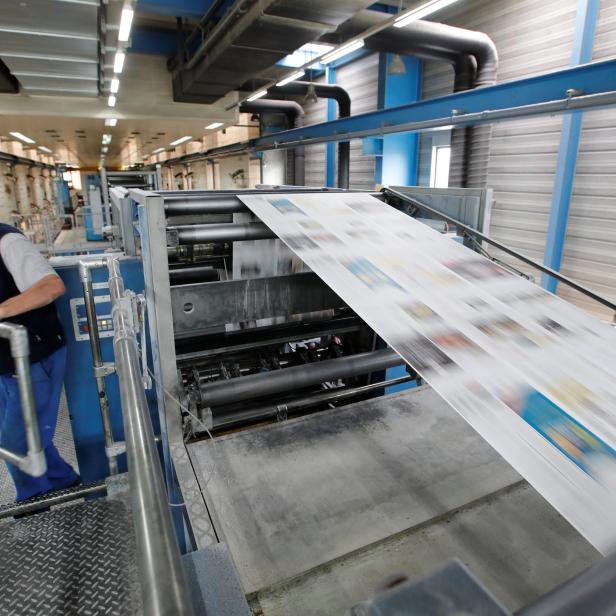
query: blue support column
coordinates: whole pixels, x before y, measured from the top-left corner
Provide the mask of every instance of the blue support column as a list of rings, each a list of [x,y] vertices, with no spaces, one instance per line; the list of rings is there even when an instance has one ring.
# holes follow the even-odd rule
[[[331,187],[336,187],[336,182],[335,164],[336,158],[336,147],[335,143],[328,143],[326,146],[326,186]],[[337,115],[337,104],[335,100],[331,99],[327,99],[327,121],[329,122],[336,119]],[[326,69],[327,84],[336,84],[336,69],[329,65]]]
[[[583,116],[583,112],[579,111],[564,116],[562,123],[560,143],[544,256],[544,264],[556,271],[560,270],[565,240],[576,166]],[[600,0],[578,0],[576,21],[571,61],[572,66],[591,62],[594,36],[600,4]],[[546,274],[542,274],[541,286],[554,293],[557,287],[557,280]]]
[[[415,185],[417,181],[419,138],[419,134],[407,132],[393,135],[385,135],[383,141],[383,149],[381,183],[385,185]],[[396,107],[404,104],[417,102],[421,99],[422,79],[422,62],[418,58],[402,56],[406,70],[406,74],[390,75],[387,71],[394,57],[388,53],[385,60],[384,79],[384,108]]]

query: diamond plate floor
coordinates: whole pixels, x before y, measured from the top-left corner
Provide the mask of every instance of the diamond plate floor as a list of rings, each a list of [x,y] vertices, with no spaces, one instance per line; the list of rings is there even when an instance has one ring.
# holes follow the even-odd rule
[[[141,614],[140,590],[135,559],[135,543],[129,509],[121,499],[108,498],[72,505],[3,524],[0,536],[0,616],[130,616]]]

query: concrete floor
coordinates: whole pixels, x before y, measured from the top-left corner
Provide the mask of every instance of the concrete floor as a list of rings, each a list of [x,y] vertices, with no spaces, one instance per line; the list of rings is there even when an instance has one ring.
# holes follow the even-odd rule
[[[220,537],[228,544],[246,592],[264,616],[342,614],[351,606],[369,597],[384,577],[397,571],[421,577],[452,557],[459,557],[509,609],[516,609],[598,560],[600,555],[447,405],[428,388],[421,388],[274,425],[190,445],[189,450]]]

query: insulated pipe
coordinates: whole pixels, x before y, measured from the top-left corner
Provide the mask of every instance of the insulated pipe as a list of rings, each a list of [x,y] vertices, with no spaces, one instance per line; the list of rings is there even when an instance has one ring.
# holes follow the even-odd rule
[[[304,124],[305,111],[300,104],[294,101],[289,101],[260,99],[255,101],[246,101],[241,104],[239,111],[242,113],[283,113],[289,120],[294,128],[301,128]],[[304,146],[298,146],[294,148],[294,180],[296,185],[303,186],[305,183],[305,157]]]
[[[308,92],[310,87],[312,87],[317,97],[332,99],[336,101],[338,105],[338,118],[350,117],[351,113],[351,100],[347,91],[338,85],[332,84],[323,84],[301,81],[296,81],[280,86],[275,86],[269,89],[269,93],[274,94],[304,95]],[[340,141],[338,144],[338,171],[337,184],[339,188],[349,189],[350,167],[350,141]]]
[[[495,84],[498,70],[498,55],[495,44],[485,33],[468,30],[430,21],[418,20],[403,28],[389,27],[365,39],[366,47],[381,51],[414,55],[428,59],[442,60],[452,64],[455,71],[454,92]],[[470,186],[481,187],[485,186],[487,171],[487,157],[485,149],[478,146],[483,141],[490,142],[491,126],[461,128],[452,130],[452,150],[449,186],[466,187]],[[374,11],[362,11],[353,22],[353,27],[364,29],[374,26],[386,19]],[[474,76],[470,61],[476,64],[476,72]],[[471,179],[470,169],[473,173]]]
[[[393,349],[386,349],[282,369],[282,370],[201,384],[200,388],[202,404],[206,406],[217,406],[290,391],[318,384],[327,381],[346,378],[378,371],[401,364],[403,361]]]
[[[106,267],[106,259],[79,261],[79,269],[88,326],[88,333],[93,363],[93,370],[97,389],[99,406],[102,423],[105,447],[105,452],[107,457],[110,475],[118,474],[118,464],[109,409],[109,404],[106,387],[104,363],[102,358],[94,293],[90,269]]]
[[[0,458],[4,458],[29,475],[37,477],[41,476],[47,471],[47,464],[44,452],[41,446],[39,425],[32,385],[29,356],[29,343],[27,330],[24,326],[8,322],[0,322],[0,338],[8,339],[17,377],[27,449],[25,456],[0,447]]]
[[[193,616],[193,610],[173,526],[159,457],[142,379],[139,350],[133,325],[131,305],[126,306],[124,286],[117,259],[110,259],[108,263],[109,283],[114,331],[113,345],[119,384],[125,434],[133,519],[136,539],[143,606],[143,613],[153,616]]]
[[[276,235],[263,223],[241,223],[237,224],[229,223],[222,223],[220,224],[188,225],[172,228],[168,228],[168,231],[177,230],[178,244],[200,244],[214,242],[228,242],[250,240],[275,239]]]

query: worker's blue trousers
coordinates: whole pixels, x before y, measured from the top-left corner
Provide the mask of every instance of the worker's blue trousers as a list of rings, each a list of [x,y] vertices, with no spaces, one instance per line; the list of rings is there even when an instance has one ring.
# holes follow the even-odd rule
[[[32,364],[31,369],[34,395],[39,422],[42,448],[44,449],[47,465],[47,472],[42,477],[33,477],[21,471],[13,464],[5,462],[16,487],[17,500],[23,500],[42,493],[63,489],[77,483],[78,477],[74,470],[60,455],[53,442],[66,361],[66,347],[63,347],[38,363]],[[18,454],[26,454],[27,446],[21,408],[17,377],[9,375],[0,375],[0,445]]]

